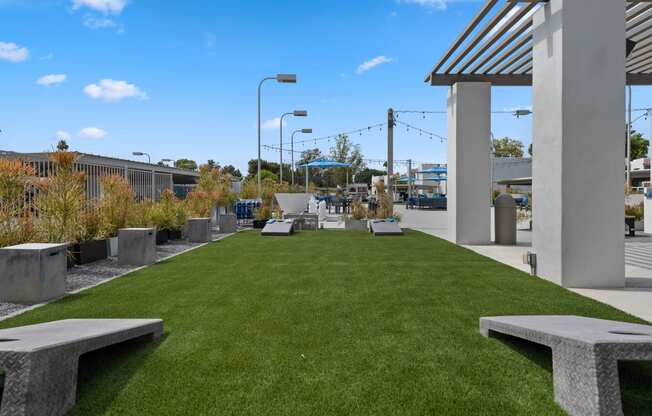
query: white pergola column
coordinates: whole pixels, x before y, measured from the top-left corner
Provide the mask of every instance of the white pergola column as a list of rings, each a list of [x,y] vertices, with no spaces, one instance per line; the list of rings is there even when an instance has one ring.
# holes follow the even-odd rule
[[[624,177],[625,23],[623,2],[610,0],[551,0],[534,14],[533,73],[533,227],[533,251],[537,256],[537,275],[566,287],[624,287]]]
[[[458,82],[450,88],[448,96],[448,177],[447,186],[448,208],[448,225],[449,239],[456,244],[488,244],[490,240],[490,211],[489,142],[491,134],[491,84],[476,82]]]

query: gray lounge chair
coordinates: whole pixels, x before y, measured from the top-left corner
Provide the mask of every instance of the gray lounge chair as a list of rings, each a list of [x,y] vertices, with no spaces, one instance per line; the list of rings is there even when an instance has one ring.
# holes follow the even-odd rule
[[[261,232],[261,235],[266,236],[290,236],[294,231],[294,222],[293,218],[288,220],[270,220],[264,227]]]
[[[397,222],[384,220],[375,220],[370,223],[371,232],[376,236],[395,235],[403,235],[403,232]]]

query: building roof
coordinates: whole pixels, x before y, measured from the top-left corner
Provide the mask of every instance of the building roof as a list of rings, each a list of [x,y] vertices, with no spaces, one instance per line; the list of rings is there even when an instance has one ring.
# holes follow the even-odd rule
[[[533,31],[532,13],[548,0],[485,0],[484,4],[450,46],[426,77],[425,81],[433,85],[451,85],[457,82],[488,82],[498,86],[532,86],[532,72],[533,60],[532,51]],[[626,76],[628,85],[652,85],[652,4],[649,0],[624,2],[627,45],[623,45],[628,54],[626,69]]]
[[[190,177],[195,178],[199,176],[199,172],[187,169],[183,169],[137,161],[97,155],[85,153],[79,153],[80,157],[78,162],[81,163],[114,167],[137,169],[151,171],[153,170],[160,173],[168,173],[177,176]],[[9,158],[16,158],[40,161],[45,161],[49,160],[51,152],[21,153],[9,151],[4,151],[0,150],[0,157]]]

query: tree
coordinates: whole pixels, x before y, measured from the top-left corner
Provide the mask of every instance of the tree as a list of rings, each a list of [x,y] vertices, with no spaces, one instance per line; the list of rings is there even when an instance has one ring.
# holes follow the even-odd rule
[[[345,182],[348,168],[350,174],[354,175],[356,174],[366,167],[359,144],[353,144],[346,135],[338,135],[334,145],[330,150],[330,157],[334,160],[339,162],[350,163],[352,167],[337,169],[335,175],[336,181],[341,184]]]
[[[56,147],[58,151],[65,151],[69,150],[69,146],[66,141],[62,139],[61,141],[60,139]]]
[[[174,164],[176,168],[192,170],[194,171],[198,169],[198,167],[197,163],[193,160],[182,158],[174,162]]]
[[[632,129],[631,132],[631,137],[630,160],[633,160],[647,157],[650,142],[642,136],[642,134]]]
[[[212,169],[219,166],[213,159],[209,159],[207,162],[207,166],[211,169]]]
[[[324,159],[323,155],[319,149],[315,148],[313,149],[309,149],[302,152],[300,157],[298,161],[297,162],[297,166],[299,166],[307,164],[315,160]]]
[[[371,186],[372,184],[372,176],[384,176],[388,173],[386,171],[367,168],[356,174],[355,179],[355,183],[363,183],[367,184]]]
[[[232,165],[228,165],[224,167],[221,170],[223,174],[227,173],[234,177],[238,177],[238,178],[242,177],[242,175],[240,171]]]
[[[531,142],[530,145],[528,147],[528,154],[531,156],[529,157],[533,157],[533,145]]]
[[[272,173],[278,177],[279,171],[279,164],[275,162],[271,162],[266,160],[261,160],[261,171],[266,170]],[[257,178],[258,161],[257,159],[251,159],[248,163],[248,178]],[[283,178],[291,178],[290,166],[284,163]]]
[[[493,156],[501,158],[505,157],[509,157],[518,158],[523,157],[524,152],[523,151],[524,146],[522,142],[518,140],[506,137],[499,139],[492,139],[493,151]]]

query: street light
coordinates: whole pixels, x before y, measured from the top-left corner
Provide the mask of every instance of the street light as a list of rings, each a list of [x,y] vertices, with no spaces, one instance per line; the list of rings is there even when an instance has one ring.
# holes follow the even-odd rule
[[[517,118],[519,118],[523,116],[527,116],[532,114],[532,111],[528,109],[518,109],[514,111],[513,115]]]
[[[308,114],[306,110],[295,110],[295,111],[282,114],[280,118],[280,126],[279,124],[280,138],[280,182],[282,185],[283,175],[283,121],[284,117],[291,115],[297,117],[307,117]]]
[[[257,91],[257,127],[258,149],[257,174],[258,194],[260,197],[261,191],[261,89],[264,82],[268,80],[275,80],[280,83],[297,83],[297,78],[295,74],[278,74],[273,77],[266,77],[262,79],[259,83]]]
[[[291,172],[292,184],[294,187],[295,183],[295,174],[294,169],[295,171],[294,160],[294,151],[293,149],[294,137],[296,133],[309,134],[313,132],[312,128],[305,128],[293,131],[291,138],[291,160],[292,158],[291,165],[292,167]]]
[[[151,164],[151,158],[149,154],[145,152],[132,152],[132,155],[137,156],[147,156],[148,160],[148,163]]]

